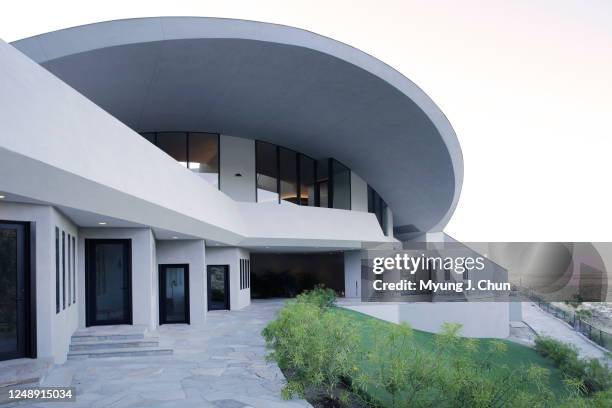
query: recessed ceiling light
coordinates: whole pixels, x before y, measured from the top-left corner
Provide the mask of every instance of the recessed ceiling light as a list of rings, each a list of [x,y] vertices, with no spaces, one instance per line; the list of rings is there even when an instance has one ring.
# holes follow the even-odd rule
[[[107,222],[98,222],[98,225],[107,225]]]
[[[178,237],[176,236],[171,237],[174,239],[178,239]]]
[[[4,199],[6,197],[4,195],[0,195],[0,199]]]

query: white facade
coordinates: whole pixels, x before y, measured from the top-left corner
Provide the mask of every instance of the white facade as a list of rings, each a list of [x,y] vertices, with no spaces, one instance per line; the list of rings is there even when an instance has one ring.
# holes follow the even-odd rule
[[[336,106],[344,121],[337,124],[335,112],[303,110],[275,115],[302,97],[283,86],[271,87],[288,79],[308,90],[314,85],[300,83],[290,70],[277,79],[265,69],[255,70],[261,77],[251,81],[234,103],[242,103],[263,94],[264,102],[250,104],[248,110],[231,109],[222,105],[193,110],[196,103],[183,107],[186,111],[172,114],[173,103],[164,104],[170,113],[145,110],[144,106],[154,103],[133,92],[116,99],[117,118],[102,108],[105,104],[90,97],[97,87],[86,83],[72,84],[46,64],[71,54],[69,43],[62,45],[44,37],[21,41],[18,49],[0,41],[0,221],[22,223],[35,243],[31,248],[35,311],[35,345],[29,356],[52,358],[57,364],[65,361],[72,335],[76,329],[101,324],[132,324],[154,330],[166,323],[202,325],[220,291],[227,301],[226,309],[239,310],[251,304],[251,258],[254,253],[342,253],[344,268],[340,292],[350,299],[361,296],[361,262],[359,249],[365,244],[397,243],[393,233],[398,219],[437,229],[452,212],[460,190],[462,167],[452,129],[430,100],[420,90],[380,65],[338,44],[292,31],[287,46],[311,47],[325,57],[324,64],[337,62],[327,57],[337,54],[351,75],[341,92],[327,95],[313,94],[321,103],[339,96]],[[413,203],[414,218],[403,204],[410,197],[380,178],[380,166],[369,155],[400,155],[405,142],[382,131],[387,121],[370,122],[386,150],[372,152],[370,142],[357,140],[350,150],[340,136],[351,134],[349,112],[355,121],[375,106],[355,95],[353,84],[372,79],[374,74],[386,77],[380,89],[369,89],[388,98],[373,97],[387,114],[399,89],[405,97],[393,113],[403,120],[403,106],[418,123],[415,127],[433,139],[411,140],[411,148],[425,150],[439,161],[425,160],[420,165],[433,167],[421,174],[415,160],[397,162],[398,174],[384,170],[398,179],[414,178],[422,188],[431,188],[431,203]],[[190,159],[171,158],[172,147],[162,149],[157,142],[158,133],[175,131],[183,133],[212,132],[218,136],[218,184],[210,183],[190,166]],[[276,180],[267,180],[258,168],[258,142],[276,145]],[[91,74],[84,79],[108,78],[117,94],[140,83],[126,71]],[[228,38],[246,34],[245,40],[271,40],[277,28],[242,22],[248,30],[233,32]],[[113,37],[95,30],[79,38],[79,52],[108,46],[103,43]],[[226,81],[224,69],[208,78],[177,78],[185,95],[205,85],[196,81]],[[155,134],[155,146],[134,130],[137,126],[118,117],[139,111],[144,121],[137,131]],[[258,182],[276,188],[278,202],[258,202]],[[383,312],[380,317],[399,321],[410,320],[410,312],[395,310]],[[227,269],[227,290],[220,289],[216,276],[210,270],[220,266]],[[212,129],[206,129],[200,120],[208,115],[224,119]],[[414,322],[416,329],[437,330],[439,321]],[[300,166],[312,159],[313,176],[307,181]],[[393,202],[387,204],[371,185],[375,181]],[[359,174],[331,155],[337,155],[363,170]],[[62,244],[56,257],[56,231],[71,244]],[[281,161],[281,150],[296,158],[289,166]],[[213,20],[199,36],[226,23]],[[282,179],[281,174],[295,170],[294,179]],[[104,69],[101,64],[91,64],[92,70]],[[179,26],[187,30],[195,20]],[[336,132],[331,136],[317,126]],[[479,335],[470,325],[466,331]],[[336,163],[345,173],[335,172]],[[197,165],[207,164],[205,156]],[[284,132],[282,125],[295,131]]]

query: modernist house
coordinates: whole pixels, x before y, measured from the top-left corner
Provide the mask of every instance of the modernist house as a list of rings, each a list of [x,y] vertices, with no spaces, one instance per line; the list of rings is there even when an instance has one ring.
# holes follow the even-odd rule
[[[239,20],[173,17],[112,21],[51,32],[0,46],[0,360],[43,356],[61,364],[66,358],[74,331],[89,326],[126,324],[154,329],[160,324],[179,323],[200,324],[217,309],[241,310],[277,280],[296,290],[323,281],[348,298],[360,296],[360,249],[363,243],[385,243],[442,230],[452,214],[460,194],[463,166],[458,140],[448,120],[427,95],[403,75],[373,57],[340,42],[292,27]]]

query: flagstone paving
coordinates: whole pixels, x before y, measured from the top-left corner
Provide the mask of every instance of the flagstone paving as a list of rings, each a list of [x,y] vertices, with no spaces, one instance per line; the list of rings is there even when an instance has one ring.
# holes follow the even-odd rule
[[[46,380],[49,384],[62,385],[70,384],[77,389],[77,402],[63,404],[72,408],[88,407],[93,408],[111,407],[116,408],[132,407],[229,408],[288,408],[311,407],[305,400],[284,401],[279,396],[285,379],[276,364],[265,361],[266,348],[260,332],[282,306],[283,301],[254,301],[250,306],[240,311],[216,311],[208,313],[207,322],[200,327],[185,325],[164,325],[159,328],[160,344],[174,348],[174,354],[166,356],[129,357],[77,360],[69,360],[66,364],[54,368]],[[15,406],[60,407],[61,403],[42,403],[34,404],[30,403]]]

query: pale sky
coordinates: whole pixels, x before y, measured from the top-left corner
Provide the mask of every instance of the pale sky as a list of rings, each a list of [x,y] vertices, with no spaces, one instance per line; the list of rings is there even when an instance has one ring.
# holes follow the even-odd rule
[[[33,1],[21,0],[4,4],[0,17],[0,38],[9,41],[66,27],[119,18],[176,15],[240,18],[284,24],[309,30],[352,45],[386,62],[420,86],[444,112],[455,129],[463,150],[465,169],[463,189],[457,209],[445,231],[461,241],[612,241],[612,0],[527,0],[367,1],[273,0],[173,1]]]

